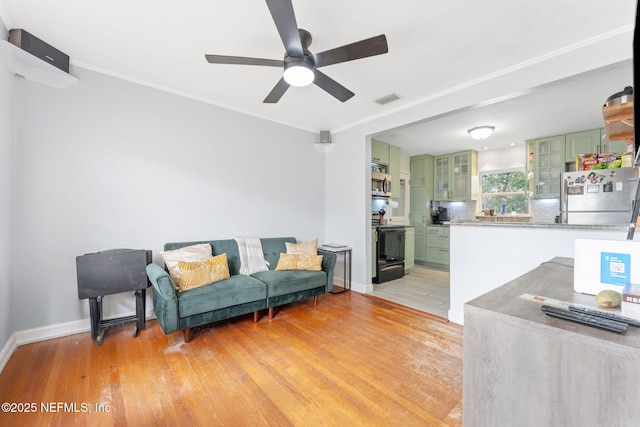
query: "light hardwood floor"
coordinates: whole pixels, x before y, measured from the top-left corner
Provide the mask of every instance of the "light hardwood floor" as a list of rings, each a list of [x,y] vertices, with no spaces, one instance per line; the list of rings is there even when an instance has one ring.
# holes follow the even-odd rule
[[[442,323],[352,291],[323,297],[315,310],[310,299],[282,307],[270,322],[265,315],[254,325],[251,315],[193,330],[193,341],[184,345],[181,332],[165,336],[155,321],[150,321],[137,338],[132,338],[132,325],[109,330],[101,347],[91,341],[89,332],[22,346],[12,355],[0,378],[0,401],[37,405],[32,413],[0,413],[0,425],[114,425],[118,426],[187,425],[255,426],[268,425],[359,426],[363,425],[460,426],[462,410],[462,327],[451,323]]]
[[[444,319],[448,319],[448,312],[450,305],[450,275],[448,271],[437,270],[417,265],[410,272],[402,278],[379,284],[373,284],[374,290],[369,295],[386,300],[440,317]]]

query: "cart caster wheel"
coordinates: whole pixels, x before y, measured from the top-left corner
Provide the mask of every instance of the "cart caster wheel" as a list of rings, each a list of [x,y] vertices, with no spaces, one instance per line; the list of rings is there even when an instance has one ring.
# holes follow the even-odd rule
[[[133,336],[133,338],[136,338],[138,335],[138,327],[136,327],[138,326],[134,327]]]

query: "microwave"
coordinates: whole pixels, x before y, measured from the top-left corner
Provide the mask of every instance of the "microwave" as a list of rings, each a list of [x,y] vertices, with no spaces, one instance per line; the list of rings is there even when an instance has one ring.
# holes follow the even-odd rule
[[[391,175],[386,174],[372,171],[371,175],[372,187],[372,195],[377,196],[391,196]]]

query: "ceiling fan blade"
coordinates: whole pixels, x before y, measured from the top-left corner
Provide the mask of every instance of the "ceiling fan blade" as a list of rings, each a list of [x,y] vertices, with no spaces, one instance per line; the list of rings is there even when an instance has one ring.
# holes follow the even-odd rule
[[[315,76],[314,83],[321,88],[342,102],[344,102],[354,96],[354,93],[350,91],[343,86],[338,83],[334,80],[322,73],[316,69],[314,72]]]
[[[267,96],[262,103],[277,103],[287,90],[289,88],[289,84],[282,77],[272,90]]]
[[[263,66],[284,67],[284,61],[280,60],[264,59],[258,58],[242,57],[234,56],[214,55],[206,54],[205,57],[209,63],[228,64],[253,65]]]
[[[385,35],[380,35],[374,37],[315,54],[314,57],[316,68],[320,67],[382,54],[387,53],[388,49],[387,41]]]
[[[279,33],[285,48],[288,55],[303,59],[304,55],[292,2],[291,0],[266,0],[266,2]]]

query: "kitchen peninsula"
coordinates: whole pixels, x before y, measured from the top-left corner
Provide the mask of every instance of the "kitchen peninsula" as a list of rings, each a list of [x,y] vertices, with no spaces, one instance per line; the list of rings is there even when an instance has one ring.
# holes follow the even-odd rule
[[[510,281],[524,274],[550,259],[557,256],[574,258],[574,242],[576,238],[586,238],[620,240],[626,240],[628,227],[621,225],[577,225],[548,223],[492,223],[491,222],[452,222],[450,228],[450,307],[448,317],[451,322],[465,324],[463,311],[465,303]],[[640,233],[636,233],[635,240],[640,240]]]
[[[573,259],[557,257],[545,261],[535,269],[465,305],[464,359],[463,378],[463,424],[471,426],[592,426],[598,425],[638,426],[640,393],[640,371],[636,368],[640,362],[640,328],[630,327],[625,334],[618,334],[547,316],[539,309],[542,304],[519,297],[524,294],[537,295],[577,304],[596,306],[593,296],[573,292]]]

